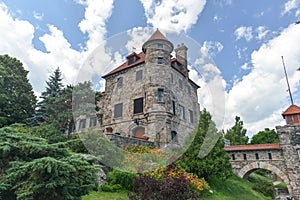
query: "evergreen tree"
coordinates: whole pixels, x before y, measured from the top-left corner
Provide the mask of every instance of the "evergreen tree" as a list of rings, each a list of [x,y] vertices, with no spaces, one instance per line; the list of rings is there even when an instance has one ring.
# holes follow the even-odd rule
[[[240,120],[240,117],[236,116],[235,119],[235,125],[227,131],[224,137],[229,140],[231,145],[242,145],[247,144],[249,139],[246,135],[247,130],[243,127],[243,121]]]
[[[272,144],[279,143],[279,139],[277,134],[275,130],[274,129],[270,130],[271,129],[267,128],[263,131],[260,131],[252,137],[251,142],[251,144]]]
[[[96,178],[96,169],[92,164],[93,160],[88,160],[78,156],[70,155],[68,149],[64,148],[64,143],[50,145],[43,139],[31,136],[27,134],[21,133],[10,127],[0,128],[0,199],[10,200],[23,199],[30,199],[41,200],[45,199],[52,200],[66,200],[64,199],[80,200],[82,196],[88,193],[97,187]]]
[[[224,151],[224,143],[222,135],[217,129],[215,123],[212,121],[210,113],[204,109],[201,113],[200,121],[199,122],[194,139],[191,144],[187,150],[184,154],[181,160],[181,165],[189,172],[197,174],[199,177],[203,177],[206,179],[211,176],[216,176],[222,179],[226,179],[232,174],[231,167],[228,154]],[[199,152],[203,144],[205,138],[210,136],[207,134],[211,134],[218,138],[217,142],[208,154],[203,158],[199,158]]]
[[[24,68],[22,63],[18,60],[16,58],[12,58],[7,55],[0,55],[0,127],[6,126],[15,123],[21,123],[25,122],[26,118],[31,117],[34,112],[34,106],[36,102],[36,98],[33,92],[32,87],[27,77],[28,73]]]
[[[52,123],[50,122],[57,118],[56,117],[57,113],[61,111],[56,110],[55,105],[55,101],[63,87],[62,80],[62,75],[59,68],[57,68],[52,75],[51,74],[48,81],[46,81],[47,86],[46,87],[46,91],[42,92],[41,96],[40,97],[42,100],[36,104],[36,106],[34,116],[27,121],[28,125],[33,126],[39,125],[44,122]]]

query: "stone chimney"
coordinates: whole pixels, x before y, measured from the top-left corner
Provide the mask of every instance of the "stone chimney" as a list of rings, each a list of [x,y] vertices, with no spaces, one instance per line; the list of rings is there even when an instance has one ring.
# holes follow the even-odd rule
[[[188,49],[184,44],[183,42],[182,44],[178,44],[177,48],[175,50],[176,55],[176,59],[182,64],[181,69],[182,72],[187,76],[188,76],[187,61],[187,49]]]

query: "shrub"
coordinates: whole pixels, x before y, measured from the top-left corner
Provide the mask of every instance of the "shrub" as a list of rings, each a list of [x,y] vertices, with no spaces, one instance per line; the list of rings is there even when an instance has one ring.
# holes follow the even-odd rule
[[[133,192],[129,192],[128,196],[132,200],[137,200],[141,199],[144,200],[157,199],[164,200],[171,199],[175,200],[188,199],[199,199],[200,192],[204,190],[204,189],[208,189],[208,185],[204,179],[200,179],[195,175],[186,172],[180,167],[175,165],[171,165],[171,166],[164,168],[159,169],[147,174],[143,174],[139,177],[134,179],[133,186]]]
[[[252,189],[257,191],[261,193],[265,196],[268,197],[272,197],[272,199],[274,199],[276,195],[276,193],[272,183],[267,182],[263,181],[260,180],[260,181],[255,182],[253,187],[252,188]]]
[[[100,190],[104,192],[117,192],[121,190],[122,190],[122,186],[119,184],[112,185],[108,184],[105,184],[100,186]]]
[[[114,185],[118,184],[122,186],[122,188],[128,190],[132,190],[133,188],[133,179],[137,177],[138,177],[138,175],[134,173],[126,172],[118,170],[113,170],[107,174],[107,181],[110,185]]]

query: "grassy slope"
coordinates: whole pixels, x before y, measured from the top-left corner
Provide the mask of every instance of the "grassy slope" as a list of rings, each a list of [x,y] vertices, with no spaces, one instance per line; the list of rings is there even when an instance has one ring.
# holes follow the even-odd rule
[[[235,200],[239,199],[246,200],[268,200],[271,198],[268,198],[257,192],[251,189],[253,184],[240,178],[236,176],[232,176],[232,177],[225,181],[221,181],[213,177],[210,181],[209,179],[208,181],[213,192],[213,194],[208,194],[201,198],[201,199],[210,200]],[[83,197],[83,200],[128,200],[127,194],[126,190],[122,192],[117,193],[99,192],[93,192],[87,196]]]
[[[209,196],[204,197],[203,199],[208,200],[235,200],[239,199],[248,200],[267,200],[272,198],[268,198],[261,194],[253,190],[252,189],[253,184],[236,176],[232,176],[232,177],[225,181],[222,181],[215,178],[213,178],[209,180],[208,181],[213,192],[213,194]]]

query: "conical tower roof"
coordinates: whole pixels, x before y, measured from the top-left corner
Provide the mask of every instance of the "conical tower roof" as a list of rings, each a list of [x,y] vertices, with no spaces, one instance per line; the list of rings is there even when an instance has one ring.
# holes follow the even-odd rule
[[[159,30],[158,28],[154,33],[147,41],[148,43],[148,41],[157,40],[164,40],[169,41]]]
[[[164,41],[166,41],[171,44],[173,50],[173,44],[158,30],[160,29],[156,29],[156,30],[148,40],[143,44],[142,49],[144,53],[146,49],[145,48],[146,44],[148,44],[150,42],[159,40]]]

